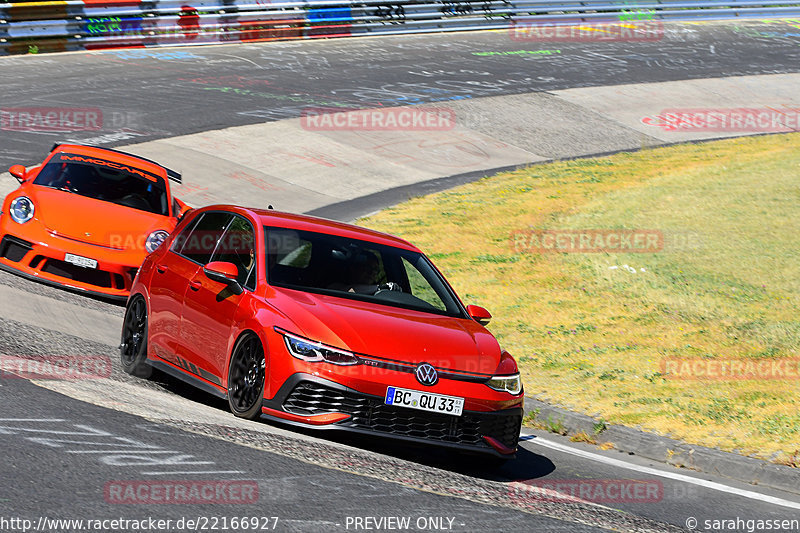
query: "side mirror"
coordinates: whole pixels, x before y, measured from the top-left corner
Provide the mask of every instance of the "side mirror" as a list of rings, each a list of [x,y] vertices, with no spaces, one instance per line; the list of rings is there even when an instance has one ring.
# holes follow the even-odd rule
[[[213,262],[206,265],[203,270],[206,277],[214,281],[225,284],[230,288],[233,293],[237,295],[242,294],[243,289],[237,280],[238,274],[238,267],[232,263],[219,261]]]
[[[189,206],[177,198],[173,197],[173,217],[177,218],[179,222],[186,214],[192,210]]]
[[[475,305],[468,305],[466,309],[470,317],[480,324],[485,326],[489,323],[492,316],[489,311],[482,307]]]
[[[21,183],[26,180],[26,168],[22,165],[17,164],[10,167],[9,172],[15,178]]]

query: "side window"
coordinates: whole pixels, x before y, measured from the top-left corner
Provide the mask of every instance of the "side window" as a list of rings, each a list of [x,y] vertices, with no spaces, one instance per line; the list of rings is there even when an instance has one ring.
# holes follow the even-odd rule
[[[180,249],[173,247],[173,251],[204,266],[210,261],[211,256],[234,215],[229,213],[219,212],[205,212],[199,218],[186,233],[185,238],[183,232],[175,241],[181,240]]]
[[[288,229],[269,228],[266,233],[268,280],[273,283],[293,285],[300,284],[301,280],[309,277],[309,269],[311,262],[313,247],[312,242],[303,239],[299,231]]]
[[[189,222],[183,229],[173,240],[170,250],[173,252],[180,254],[182,253],[182,249],[187,241],[189,236],[198,222],[203,216],[202,213]]]
[[[240,284],[252,291],[255,287],[256,272],[255,234],[253,227],[249,221],[239,215],[234,217],[220,240],[210,261],[222,261],[231,263],[237,266],[239,274],[237,279]]]

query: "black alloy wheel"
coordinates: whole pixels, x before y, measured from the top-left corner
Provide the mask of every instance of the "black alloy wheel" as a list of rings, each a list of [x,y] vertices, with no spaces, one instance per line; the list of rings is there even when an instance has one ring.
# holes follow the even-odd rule
[[[135,296],[130,302],[126,310],[121,336],[120,351],[122,369],[127,373],[135,376],[148,378],[153,370],[146,362],[147,350],[147,310],[145,300],[140,296]]]
[[[259,338],[254,334],[247,334],[240,338],[235,347],[230,362],[228,381],[228,396],[229,406],[234,415],[241,418],[254,419],[260,415],[264,390],[265,376],[265,359],[263,346]]]

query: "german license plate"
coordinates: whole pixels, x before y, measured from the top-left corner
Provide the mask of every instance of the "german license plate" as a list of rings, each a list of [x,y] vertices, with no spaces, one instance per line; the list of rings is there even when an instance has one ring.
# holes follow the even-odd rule
[[[80,267],[87,268],[97,268],[98,263],[96,260],[80,256],[67,253],[65,256],[65,261]]]
[[[414,390],[405,389],[388,386],[385,399],[385,404],[389,405],[393,405],[431,412],[441,413],[459,416],[463,413],[464,398],[441,395]]]

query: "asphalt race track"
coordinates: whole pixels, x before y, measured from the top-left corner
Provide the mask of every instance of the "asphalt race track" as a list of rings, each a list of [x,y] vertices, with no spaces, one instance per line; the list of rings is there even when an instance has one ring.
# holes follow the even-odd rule
[[[671,24],[661,42],[516,42],[502,32],[92,52],[0,58],[0,110],[41,109],[82,109],[103,118],[69,132],[1,125],[0,168],[40,161],[54,142],[66,140],[122,147],[181,166],[186,183],[179,189],[190,203],[279,201],[281,209],[316,212],[347,220],[412,195],[474,179],[493,169],[554,158],[626,149],[670,142],[664,135],[633,124],[645,113],[642,102],[664,95],[681,100],[687,84],[748,82],[755,98],[778,88],[795,99],[763,102],[797,106],[800,95],[800,31],[791,25],[758,22]],[[57,355],[97,356],[112,361],[110,378],[75,381],[18,379],[4,371],[0,377],[0,476],[0,531],[24,530],[2,519],[25,518],[41,531],[79,531],[75,526],[48,526],[44,519],[171,519],[166,531],[200,530],[184,520],[214,520],[255,517],[261,530],[294,531],[670,531],[705,530],[704,520],[800,519],[800,496],[662,464],[569,441],[539,430],[526,430],[517,459],[498,469],[452,453],[329,433],[305,432],[274,424],[241,421],[227,412],[227,405],[157,373],[150,381],[132,378],[119,370],[117,345],[124,308],[28,281],[0,270],[0,355],[28,358]],[[429,173],[420,152],[402,152],[403,172],[363,170],[356,184],[349,167],[333,164],[326,154],[292,153],[322,168],[305,182],[285,177],[311,167],[289,165],[282,144],[295,142],[285,132],[308,107],[343,109],[442,104],[468,116],[460,139],[489,146],[471,167],[441,166]],[[125,481],[230,480],[256,490],[257,498],[246,501],[176,505],[118,503],[112,489]],[[573,501],[553,493],[547,498],[532,498],[529,486],[544,482],[624,479],[657,487],[656,496],[599,503]],[[653,89],[630,107],[638,113],[629,125],[603,108],[602,98],[627,100],[641,85]],[[2,195],[13,189],[15,181],[6,174],[0,177]],[[721,91],[702,96],[708,103],[732,97]],[[401,160],[384,150],[376,164]],[[217,172],[232,160],[247,169]],[[399,178],[408,168],[420,171],[415,179]],[[408,527],[400,527],[388,517],[408,518]],[[347,147],[363,147],[364,138],[352,138]],[[651,101],[652,110],[670,107]]]
[[[109,145],[136,142],[300,116],[302,109],[310,107],[355,108],[455,101],[495,96],[625,84],[796,72],[798,67],[797,29],[786,25],[784,38],[770,25],[743,26],[712,23],[668,25],[664,40],[654,42],[618,43],[518,42],[505,31],[324,41],[159,49],[139,49],[2,58],[3,108],[55,107],[64,106],[102,109],[104,120],[103,131],[88,131],[69,136],[75,139],[93,139],[107,132],[131,131],[132,137]],[[52,140],[65,136],[4,132],[0,156],[0,169],[17,162],[34,163]],[[502,55],[523,50],[540,53]]]

